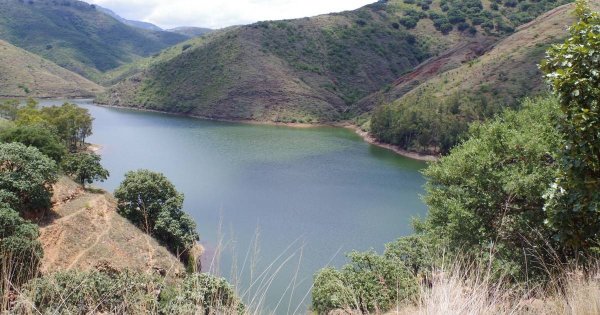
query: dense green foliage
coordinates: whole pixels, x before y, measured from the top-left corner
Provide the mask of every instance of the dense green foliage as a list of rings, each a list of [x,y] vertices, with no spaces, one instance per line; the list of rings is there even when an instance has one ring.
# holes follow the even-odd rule
[[[363,313],[380,312],[388,310],[397,303],[403,302],[415,296],[417,287],[417,281],[415,276],[398,256],[391,254],[387,256],[382,256],[372,252],[353,252],[347,255],[351,262],[338,271],[332,268],[326,268],[315,274],[314,287],[312,294],[314,310],[321,314],[326,314],[330,311],[337,309],[346,309],[359,310]]]
[[[576,250],[583,250],[599,245],[600,237],[600,13],[591,11],[579,0],[577,10],[579,21],[570,28],[571,37],[563,44],[554,46],[548,52],[548,57],[541,66],[559,99],[563,115],[558,123],[558,127],[564,136],[565,144],[561,153],[560,166],[560,173],[549,194],[547,208],[550,226],[558,230],[557,240]]]
[[[39,266],[43,253],[41,245],[37,239],[39,235],[38,226],[27,221],[22,218],[17,211],[11,209],[5,204],[0,203],[0,296],[4,296],[7,291],[19,286],[33,277],[37,275]],[[4,305],[0,305],[0,309],[5,309]]]
[[[71,103],[65,103],[60,106],[53,106],[40,108],[35,101],[31,100],[26,105],[17,111],[15,123],[20,126],[31,126],[40,125],[51,130],[54,133],[64,142],[70,152],[75,152],[85,147],[85,139],[92,134],[92,124],[93,120],[88,110]]]
[[[115,196],[119,201],[118,212],[141,228],[147,233],[154,236],[174,253],[182,256],[184,262],[189,250],[199,238],[194,220],[182,210],[184,197],[164,175],[146,170],[129,171],[120,186],[115,191]]]
[[[431,165],[424,173],[427,178],[425,201],[429,207],[429,214],[424,222],[417,225],[419,230],[426,234],[441,246],[473,255],[493,255],[498,268],[514,276],[522,276],[525,271],[531,274],[541,272],[541,264],[548,262],[543,255],[550,254],[540,249],[547,248],[553,234],[544,223],[547,217],[543,209],[544,201],[542,197],[554,179],[556,166],[556,153],[560,147],[560,134],[554,127],[559,115],[556,101],[551,98],[525,102],[522,112],[508,111],[500,118],[485,124],[474,124],[471,128],[471,137],[438,162]],[[537,247],[541,251],[534,253],[528,251]]]
[[[174,289],[163,291],[161,295],[162,311],[166,314],[188,314],[197,313],[201,308],[205,314],[244,314],[245,307],[230,284],[225,279],[215,277],[205,273],[199,274],[189,274],[180,286]]]
[[[178,34],[167,32],[156,32],[144,30],[125,25],[89,4],[81,1],[69,0],[54,1],[38,0],[25,1],[15,0],[0,1],[0,38],[52,61],[61,66],[94,80],[99,81],[101,73],[132,61],[142,56],[149,56],[165,48],[185,40],[187,37]]]
[[[51,185],[56,182],[58,169],[56,163],[37,149],[33,147],[28,147],[19,143],[12,143],[8,144],[0,144],[0,191],[5,191],[0,196],[3,200],[0,201],[7,203],[13,208],[22,212],[29,211],[44,211],[48,209],[51,203]]]
[[[85,152],[81,152],[79,153],[71,154],[63,161],[62,166],[63,171],[68,175],[74,178],[84,187],[86,183],[91,184],[96,181],[103,181],[107,179],[109,175],[108,171],[101,166],[101,157],[97,154]]]
[[[60,163],[63,158],[67,153],[67,149],[59,137],[55,135],[52,131],[39,125],[33,126],[17,126],[0,131],[0,142],[8,143],[17,142],[37,148],[42,153],[53,159],[55,162]]]

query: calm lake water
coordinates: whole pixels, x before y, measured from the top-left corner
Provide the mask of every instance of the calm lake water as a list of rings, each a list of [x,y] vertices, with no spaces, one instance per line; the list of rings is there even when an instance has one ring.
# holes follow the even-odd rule
[[[185,195],[185,210],[196,219],[201,239],[207,250],[204,260],[204,266],[236,283],[246,302],[255,305],[261,304],[264,310],[280,314],[305,312],[310,302],[310,291],[313,275],[319,269],[328,265],[339,266],[345,262],[344,253],[354,249],[382,251],[385,243],[412,232],[411,218],[425,216],[426,208],[420,199],[424,179],[419,172],[426,164],[398,156],[389,151],[368,144],[351,131],[339,128],[319,128],[303,129],[218,122],[161,114],[93,106],[90,101],[76,100],[77,104],[89,109],[94,118],[94,134],[87,141],[102,145],[103,164],[111,173],[110,179],[98,185],[112,192],[123,179],[124,172],[144,168],[164,173]],[[44,101],[43,104],[60,104],[62,101]]]

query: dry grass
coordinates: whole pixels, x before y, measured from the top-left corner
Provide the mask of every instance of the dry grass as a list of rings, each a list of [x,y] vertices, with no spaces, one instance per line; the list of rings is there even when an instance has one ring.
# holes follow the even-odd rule
[[[562,275],[552,276],[545,286],[526,284],[515,285],[503,280],[490,277],[486,267],[468,267],[458,264],[445,268],[441,268],[437,271],[431,284],[422,286],[418,303],[411,306],[400,306],[389,314],[403,315],[408,314],[437,315],[468,314],[472,315],[495,314],[536,314],[557,315],[561,314],[584,315],[600,314],[600,265],[586,273],[575,267],[569,268]]]

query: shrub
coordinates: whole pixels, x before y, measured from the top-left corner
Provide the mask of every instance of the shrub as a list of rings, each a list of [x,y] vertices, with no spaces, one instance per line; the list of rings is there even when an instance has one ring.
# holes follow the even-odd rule
[[[28,147],[20,143],[11,143],[9,144],[0,144],[0,185],[1,189],[15,197],[10,204],[13,208],[22,212],[33,210],[35,211],[48,209],[51,204],[50,200],[51,196],[51,185],[55,183],[57,179],[57,170],[56,163],[48,157],[43,154],[36,148],[32,147]]]
[[[0,301],[3,301],[4,294],[9,290],[13,290],[30,279],[37,275],[40,262],[43,256],[43,251],[41,245],[38,240],[39,234],[38,226],[23,219],[18,212],[10,208],[5,204],[0,204],[0,292]]]
[[[182,209],[184,197],[176,190],[174,186],[163,174],[147,170],[130,171],[125,175],[125,179],[115,191],[115,197],[119,200],[118,212],[140,227],[147,233],[154,236],[165,245],[174,253],[178,255],[184,255],[181,260],[186,261],[187,252],[199,238],[194,221]]]

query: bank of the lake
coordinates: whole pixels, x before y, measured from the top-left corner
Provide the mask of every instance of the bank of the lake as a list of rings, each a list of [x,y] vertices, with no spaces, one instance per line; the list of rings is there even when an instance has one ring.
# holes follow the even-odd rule
[[[185,209],[197,222],[201,239],[207,250],[203,265],[237,283],[246,300],[251,300],[259,289],[261,281],[251,285],[264,270],[274,279],[264,281],[263,290],[269,285],[264,300],[265,309],[274,309],[283,296],[283,301],[275,313],[286,313],[288,304],[308,307],[310,300],[309,292],[314,272],[327,265],[339,266],[345,262],[344,253],[353,250],[383,250],[383,244],[412,233],[411,219],[425,216],[426,208],[419,198],[425,181],[420,172],[426,163],[402,157],[390,151],[368,144],[352,130],[328,126],[306,128],[221,122],[142,111],[94,106],[90,101],[76,100],[77,104],[89,109],[94,119],[94,133],[87,142],[101,145],[102,162],[112,176],[99,186],[112,192],[123,179],[126,171],[145,168],[164,173],[185,195]],[[253,239],[258,235],[259,251],[254,253]],[[63,101],[43,101],[44,105],[59,104]],[[295,282],[295,291],[287,286]]]
[[[366,142],[375,146],[389,150],[404,157],[420,161],[431,162],[439,160],[439,156],[435,155],[422,154],[422,153],[406,150],[396,145],[381,142],[376,139],[370,134],[354,124],[350,122],[320,123],[298,123],[286,122],[264,121],[245,119],[234,119],[218,118],[195,115],[167,112],[155,110],[136,107],[129,107],[103,104],[99,103],[93,103],[96,105],[103,107],[150,112],[184,117],[188,117],[206,120],[216,121],[237,123],[257,125],[262,125],[279,126],[295,128],[307,128],[330,127],[348,128],[354,131]]]

